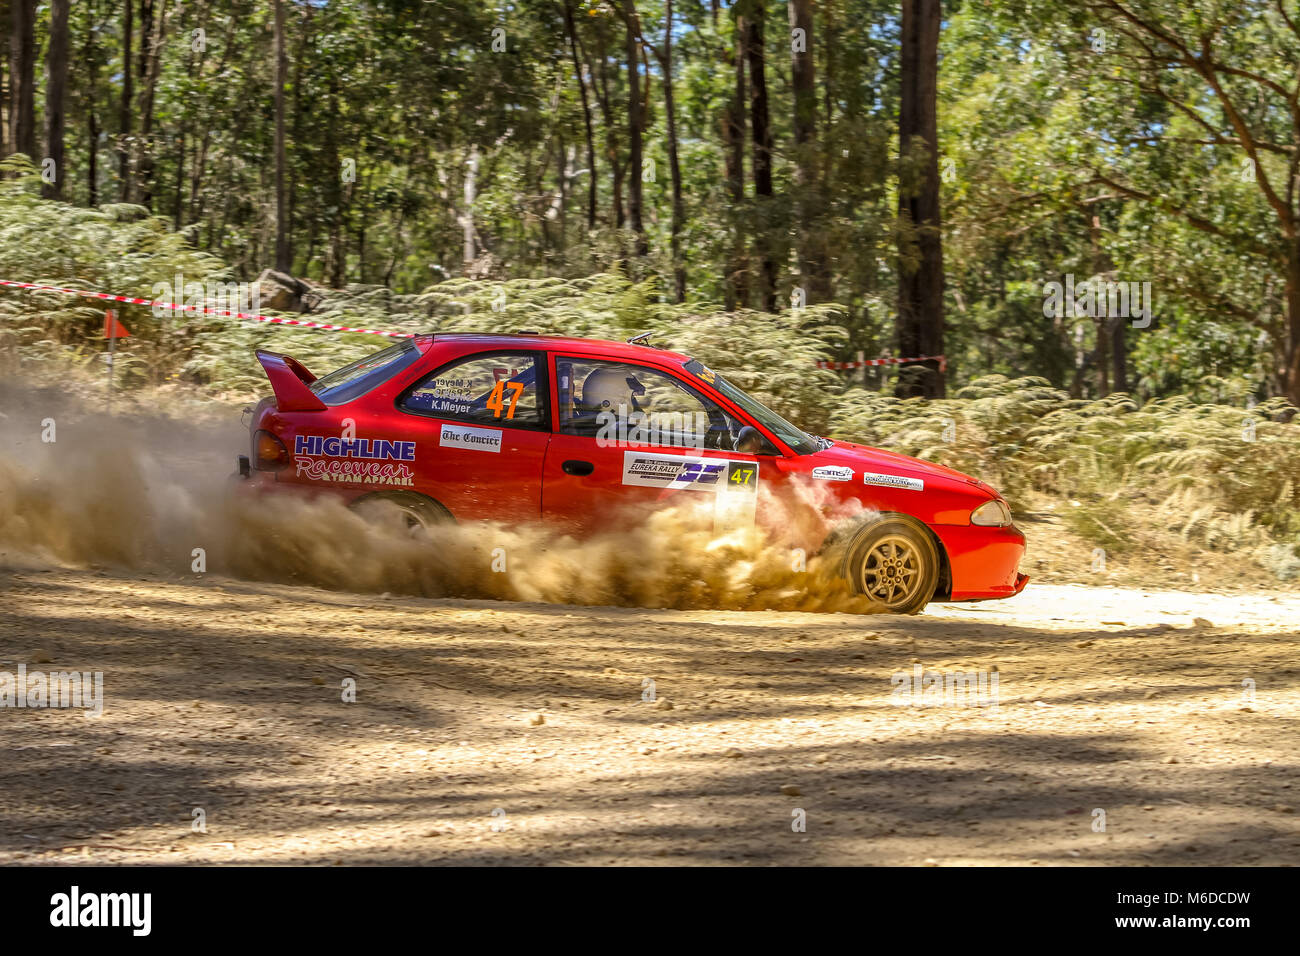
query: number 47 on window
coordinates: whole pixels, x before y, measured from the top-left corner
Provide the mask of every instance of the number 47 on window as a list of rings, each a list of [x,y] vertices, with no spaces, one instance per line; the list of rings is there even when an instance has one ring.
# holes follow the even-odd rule
[[[494,387],[485,406],[493,411],[494,417],[501,418],[504,410],[506,420],[512,420],[515,414],[518,400],[525,388],[524,383],[509,381],[498,381]],[[508,410],[505,405],[505,391],[508,387],[510,391]]]

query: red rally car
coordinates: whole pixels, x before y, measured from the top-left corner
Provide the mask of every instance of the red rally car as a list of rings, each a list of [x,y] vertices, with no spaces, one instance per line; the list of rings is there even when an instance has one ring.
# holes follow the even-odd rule
[[[915,613],[931,600],[977,600],[1015,596],[1028,581],[1017,569],[1026,545],[1002,497],[990,485],[947,468],[867,446],[810,436],[687,355],[652,347],[640,336],[625,344],[524,332],[516,334],[433,334],[416,336],[319,378],[290,356],[257,352],[275,393],[251,409],[251,454],[239,458],[240,474],[264,487],[335,493],[354,505],[381,500],[393,503],[411,526],[431,527],[442,521],[553,522],[578,535],[618,527],[642,511],[674,503],[711,501],[718,525],[757,521],[808,552],[835,547],[840,570],[855,589],[894,612]]]

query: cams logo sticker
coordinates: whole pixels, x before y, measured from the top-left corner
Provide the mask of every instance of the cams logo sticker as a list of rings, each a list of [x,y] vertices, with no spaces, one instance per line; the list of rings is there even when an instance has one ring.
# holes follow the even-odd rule
[[[920,491],[924,490],[924,480],[900,476],[863,472],[863,478],[864,484]]]
[[[500,453],[503,434],[501,430],[444,424],[441,428],[439,446],[456,447],[488,452]]]
[[[854,472],[851,468],[840,466],[818,466],[813,469],[811,474],[814,479],[833,481],[851,481],[854,476]]]
[[[758,481],[757,463],[688,456],[659,455],[627,451],[624,455],[622,481],[624,485],[684,490],[715,491],[723,488],[755,491]]]

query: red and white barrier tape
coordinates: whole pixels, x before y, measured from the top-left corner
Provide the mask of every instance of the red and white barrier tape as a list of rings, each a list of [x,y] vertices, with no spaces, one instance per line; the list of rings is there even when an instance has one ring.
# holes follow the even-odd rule
[[[217,315],[267,323],[340,332],[351,332],[377,335],[394,338],[414,338],[416,333],[359,328],[329,323],[245,313],[231,310],[224,310],[83,290],[77,290],[31,283],[0,279],[0,286],[39,292],[49,292],[180,311]],[[880,358],[843,362],[817,361],[818,368],[838,370],[866,367],[917,363],[927,361],[938,361],[940,372],[946,372],[946,355],[909,358]]]
[[[938,361],[940,372],[946,372],[946,355],[937,355],[935,356],[923,356],[912,358],[897,358],[889,357],[843,362],[819,361],[816,364],[818,368],[840,370],[865,367],[906,364],[930,361]]]
[[[123,303],[141,305],[179,311],[210,314],[268,323],[340,332],[352,332],[378,335],[394,338],[413,338],[416,333],[359,328],[335,324],[254,314],[196,306],[82,290],[78,290],[0,279],[0,286],[39,292],[51,292]]]

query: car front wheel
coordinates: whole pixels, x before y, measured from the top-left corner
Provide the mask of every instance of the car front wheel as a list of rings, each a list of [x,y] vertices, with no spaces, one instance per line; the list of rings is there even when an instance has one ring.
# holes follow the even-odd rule
[[[899,518],[886,518],[861,530],[849,544],[844,564],[844,573],[856,591],[893,613],[916,614],[927,604],[935,593],[940,571],[940,561],[935,543],[927,532],[917,527],[910,521]]]

